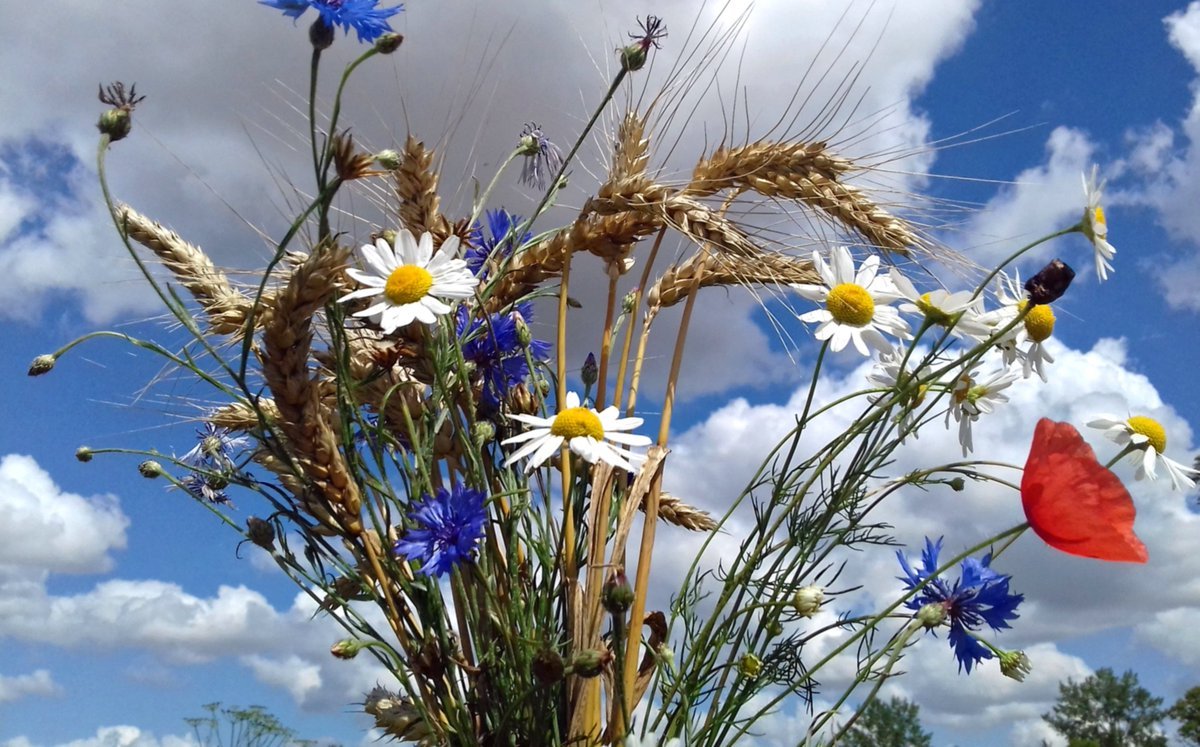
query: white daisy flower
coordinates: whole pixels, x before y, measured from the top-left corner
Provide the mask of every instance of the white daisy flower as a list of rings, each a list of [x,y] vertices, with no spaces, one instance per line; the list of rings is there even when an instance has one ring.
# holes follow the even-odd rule
[[[1195,487],[1194,476],[1200,475],[1198,471],[1187,467],[1164,456],[1167,440],[1165,430],[1159,422],[1146,416],[1132,416],[1125,420],[1106,415],[1086,423],[1090,427],[1103,430],[1107,438],[1130,452],[1131,459],[1136,461],[1135,479],[1157,480],[1157,466],[1161,463],[1171,480],[1174,489],[1181,491]]]
[[[628,447],[648,446],[652,441],[648,437],[627,432],[642,425],[644,419],[636,417],[621,418],[616,406],[610,406],[602,412],[582,406],[577,392],[568,392],[564,407],[557,415],[547,418],[513,413],[510,418],[535,427],[525,432],[504,440],[503,444],[524,444],[505,460],[505,467],[529,456],[525,471],[530,472],[542,464],[567,443],[571,451],[590,463],[601,461],[629,472],[635,472],[646,456],[629,452]]]
[[[1083,185],[1087,205],[1080,227],[1093,246],[1096,270],[1099,281],[1105,281],[1113,268],[1111,262],[1117,251],[1107,240],[1107,227],[1105,213],[1101,203],[1105,181],[1098,181],[1098,166],[1093,165],[1090,176],[1083,175]]]
[[[1002,392],[1018,379],[1017,372],[1007,369],[1001,369],[982,380],[977,379],[973,368],[958,377],[954,384],[951,395],[951,402],[946,421],[947,427],[952,416],[959,424],[959,438],[964,457],[973,451],[972,424],[981,415],[993,412],[996,404],[1008,402],[1008,397]]]
[[[942,288],[920,294],[911,282],[894,268],[889,275],[900,295],[910,303],[900,304],[899,311],[921,315],[931,323],[948,328],[956,336],[977,341],[985,340],[992,331],[983,314],[983,299],[972,292],[965,290],[952,293]]]
[[[901,442],[910,434],[915,438],[920,437],[915,428],[915,417],[917,408],[923,403],[929,387],[923,383],[912,389],[915,372],[902,367],[907,353],[903,350],[893,350],[887,353],[881,354],[877,363],[867,377],[871,384],[882,389],[892,390],[901,384],[908,389],[899,403],[900,414],[896,417],[901,427]],[[872,395],[871,401],[874,405],[886,400],[892,396],[892,391]]]
[[[371,317],[386,335],[417,320],[426,324],[434,324],[437,316],[449,313],[452,307],[441,299],[461,300],[473,296],[476,280],[464,261],[458,257],[459,240],[456,236],[447,237],[435,255],[433,251],[433,236],[424,232],[418,242],[408,230],[401,229],[396,236],[394,249],[381,237],[372,245],[362,245],[360,255],[367,270],[348,269],[346,273],[363,287],[340,298],[340,302],[379,297],[378,302],[363,310],[353,313],[354,317]]]
[[[891,279],[879,273],[879,258],[875,254],[866,258],[856,273],[852,256],[846,247],[835,247],[831,253],[831,264],[827,264],[817,251],[813,253],[813,263],[825,285],[791,284],[800,296],[826,306],[799,316],[800,321],[819,324],[814,336],[819,341],[829,340],[832,352],[840,352],[850,341],[861,354],[869,355],[868,345],[881,353],[891,350],[891,345],[884,336],[884,331],[898,338],[907,338],[908,328],[896,309],[885,305],[901,297]]]
[[[1011,365],[1020,361],[1023,378],[1028,378],[1031,372],[1036,372],[1043,382],[1047,381],[1044,364],[1055,362],[1042,343],[1052,336],[1056,320],[1054,312],[1049,305],[1037,304],[1024,316],[1022,323],[1012,329],[997,341],[997,348],[1001,351],[1005,365]],[[1028,308],[1030,303],[1028,295],[1021,286],[1019,273],[1014,273],[1014,279],[1001,272],[997,298],[1001,304],[1000,308],[983,315],[983,319],[997,329],[1005,327]]]

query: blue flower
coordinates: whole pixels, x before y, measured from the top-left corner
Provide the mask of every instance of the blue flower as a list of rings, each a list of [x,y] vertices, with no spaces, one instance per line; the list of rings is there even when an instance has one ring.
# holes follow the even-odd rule
[[[288,17],[297,18],[310,7],[317,11],[322,22],[329,27],[341,26],[347,34],[352,26],[357,33],[360,42],[370,42],[384,33],[393,31],[386,20],[404,9],[402,5],[383,9],[377,8],[378,0],[259,0],[259,3],[281,10]]]
[[[949,642],[959,663],[960,672],[964,669],[969,674],[973,666],[980,661],[993,658],[993,653],[976,639],[972,633],[979,630],[985,623],[994,630],[1009,628],[1009,621],[1020,617],[1015,612],[1024,595],[1009,593],[1010,576],[999,574],[989,568],[992,557],[990,553],[982,559],[968,558],[962,561],[960,578],[951,586],[942,578],[932,578],[916,596],[906,602],[906,607],[915,612],[928,605],[940,605],[943,609],[950,626]],[[902,551],[896,553],[905,575],[899,578],[910,591],[930,578],[939,566],[938,558],[942,544],[941,538],[935,543],[926,538],[920,566],[915,571]]]
[[[486,320],[472,319],[465,308],[460,307],[456,316],[456,331],[462,343],[463,359],[472,363],[482,381],[480,404],[484,412],[496,411],[510,389],[525,381],[531,374],[525,349],[521,342],[518,321],[526,323],[532,319],[532,303],[517,304],[514,311],[489,315]],[[529,345],[529,356],[536,361],[549,359],[550,344],[539,340],[530,340]]]
[[[409,518],[414,525],[394,547],[396,554],[414,562],[423,563],[420,572],[429,576],[441,576],[460,563],[469,560],[478,542],[483,536],[487,518],[484,492],[458,485],[451,492],[441,487],[435,496],[426,495],[410,509]]]
[[[512,214],[503,209],[497,209],[486,212],[487,234],[478,220],[472,228],[470,246],[464,254],[464,259],[472,272],[482,280],[486,275],[485,265],[490,257],[497,261],[501,261],[531,239],[532,234],[528,231],[518,238],[514,232],[523,222],[523,218]]]
[[[234,460],[234,453],[247,443],[248,439],[243,436],[234,437],[229,429],[216,427],[210,423],[206,423],[197,432],[198,444],[178,459],[180,462],[192,467],[218,471],[234,471],[236,467]]]
[[[191,495],[200,500],[213,504],[229,504],[230,500],[225,491],[228,484],[224,479],[210,475],[194,473],[182,479],[181,484]]]
[[[557,146],[550,140],[536,123],[527,123],[522,132],[518,146],[525,158],[520,179],[522,183],[539,189],[545,189],[548,176],[556,175],[563,164],[563,155]]]

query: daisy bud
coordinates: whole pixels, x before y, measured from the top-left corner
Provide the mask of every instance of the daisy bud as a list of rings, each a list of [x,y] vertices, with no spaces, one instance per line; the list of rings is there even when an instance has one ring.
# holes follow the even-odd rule
[[[1076,273],[1067,265],[1059,259],[1054,259],[1026,282],[1024,288],[1030,295],[1029,299],[1032,304],[1049,304],[1061,297],[1066,292]]]
[[[596,383],[598,375],[598,366],[594,354],[589,352],[581,369],[581,379],[585,388],[589,388]]]
[[[271,523],[255,517],[249,517],[247,520],[247,536],[250,541],[268,551],[274,551],[275,529]]]
[[[330,649],[330,653],[334,656],[341,659],[347,660],[355,658],[359,652],[365,645],[360,641],[348,638],[335,643]]]
[[[782,634],[783,630],[782,624],[777,620],[772,620],[766,627],[766,631],[769,637],[772,638],[776,637]]]
[[[623,569],[618,567],[605,584],[602,590],[602,604],[609,613],[615,615],[623,614],[631,607],[634,599],[634,592]]]
[[[162,475],[164,471],[160,463],[153,460],[147,460],[138,465],[138,472],[144,477],[148,479],[154,479]]]
[[[79,462],[86,463],[92,461],[93,457],[93,453],[89,446],[80,446],[75,453],[75,457]]]
[[[393,32],[387,32],[378,37],[375,42],[375,49],[381,54],[390,54],[397,50],[401,45],[404,39],[403,35]]]
[[[797,590],[792,600],[792,604],[799,617],[812,618],[819,610],[824,600],[824,592],[821,586],[810,585]]]
[[[480,448],[494,439],[496,432],[495,425],[489,421],[482,420],[475,423],[472,429],[472,440],[475,445]]]
[[[396,151],[392,149],[386,149],[375,154],[374,159],[382,168],[393,171],[399,169],[403,162],[402,156]]]
[[[54,368],[57,359],[54,355],[44,354],[36,357],[29,366],[28,373],[29,376],[39,376],[49,372]]]
[[[945,622],[947,615],[947,611],[944,604],[934,602],[926,604],[920,608],[915,616],[917,620],[923,624],[926,629],[932,629],[937,627]]]
[[[613,656],[611,651],[606,650],[602,652],[594,649],[584,649],[577,652],[572,658],[570,671],[579,677],[590,678],[598,676],[612,660]]]
[[[312,45],[316,50],[323,50],[329,48],[333,43],[335,36],[334,28],[326,23],[320,17],[309,27],[309,38]]]
[[[1019,682],[1023,682],[1027,674],[1031,673],[1032,667],[1031,663],[1023,651],[1005,651],[1000,654],[999,661],[1002,674]]]
[[[561,656],[555,651],[551,649],[542,649],[535,654],[530,666],[533,674],[541,683],[549,685],[559,681],[564,677],[565,666]]]
[[[737,665],[738,671],[742,676],[749,678],[755,678],[762,672],[762,661],[752,654],[749,653],[742,656]]]

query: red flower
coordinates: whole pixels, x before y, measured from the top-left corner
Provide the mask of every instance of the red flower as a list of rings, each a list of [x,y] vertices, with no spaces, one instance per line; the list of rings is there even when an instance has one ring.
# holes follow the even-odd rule
[[[1093,451],[1072,425],[1043,418],[1038,422],[1021,484],[1021,496],[1026,517],[1033,531],[1050,546],[1065,553],[1102,560],[1145,563],[1148,558],[1146,548],[1132,531],[1136,511],[1130,495],[1118,478],[1098,462]]]

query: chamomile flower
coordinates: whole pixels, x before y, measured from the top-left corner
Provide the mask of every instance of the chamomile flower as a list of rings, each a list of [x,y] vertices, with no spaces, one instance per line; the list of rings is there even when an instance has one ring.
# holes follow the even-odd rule
[[[394,247],[381,237],[374,244],[361,246],[360,254],[368,271],[349,268],[346,273],[363,287],[342,297],[339,301],[345,302],[363,298],[378,298],[377,302],[365,309],[354,313],[354,317],[368,317],[377,322],[386,335],[417,320],[430,325],[452,308],[441,299],[456,300],[470,298],[477,282],[464,261],[457,257],[459,239],[453,236],[445,240],[435,255],[433,251],[433,236],[424,232],[418,242],[409,231],[402,229],[397,233]]]
[[[1101,203],[1105,181],[1098,181],[1098,166],[1093,165],[1090,176],[1085,174],[1082,178],[1087,205],[1079,228],[1093,245],[1095,263],[1097,275],[1100,281],[1106,280],[1109,272],[1113,270],[1111,262],[1117,252],[1107,239],[1107,227],[1105,213]]]
[[[832,249],[829,264],[817,252],[813,252],[813,262],[824,284],[791,284],[797,293],[808,300],[824,304],[824,308],[808,312],[799,317],[803,322],[820,324],[814,335],[817,340],[829,340],[832,352],[839,352],[852,342],[861,355],[869,355],[868,345],[883,354],[893,349],[884,332],[898,338],[908,337],[908,329],[897,310],[886,304],[901,297],[890,277],[879,273],[879,258],[875,255],[867,257],[856,272],[851,254],[844,246]]]
[[[1132,416],[1124,420],[1106,415],[1086,423],[1090,427],[1103,430],[1106,437],[1120,446],[1129,448],[1131,457],[1137,464],[1134,478],[1157,480],[1157,465],[1161,464],[1171,480],[1174,489],[1181,491],[1195,487],[1194,476],[1200,473],[1168,458],[1165,454],[1167,439],[1165,430],[1159,422],[1147,416]]]
[[[942,289],[937,289],[924,293],[918,292],[913,284],[904,275],[893,269],[890,274],[891,279],[900,295],[909,302],[900,305],[899,311],[921,315],[932,324],[948,328],[954,336],[980,341],[990,334],[991,328],[983,316],[983,299],[969,290],[953,292]]]
[[[571,450],[589,463],[603,462],[634,473],[645,457],[628,451],[629,447],[648,446],[651,438],[626,432],[642,425],[642,417],[621,418],[616,406],[610,406],[601,412],[582,406],[577,392],[569,392],[565,399],[565,407],[552,417],[548,418],[522,414],[511,414],[510,418],[533,427],[525,432],[504,440],[503,444],[523,444],[505,461],[505,467],[529,456],[525,471],[530,472],[546,461],[566,443]]]
[[[910,434],[915,438],[919,437],[916,427],[916,411],[924,401],[929,387],[925,384],[913,386],[915,372],[904,367],[906,350],[893,350],[886,353],[881,354],[876,365],[866,378],[872,385],[881,389],[892,390],[902,385],[906,390],[897,405],[901,409],[897,419],[901,427],[901,441]],[[871,400],[873,404],[887,401],[892,395],[893,391],[886,391],[872,396]]]
[[[972,424],[982,415],[992,413],[997,405],[1008,401],[1007,395],[1003,393],[1018,377],[1017,372],[1007,369],[1001,369],[982,379],[977,378],[974,368],[958,376],[951,393],[951,402],[946,421],[947,427],[951,417],[959,423],[959,438],[964,457],[973,450]]]
[[[1053,334],[1056,318],[1050,305],[1038,304],[1030,308],[1030,300],[1021,285],[1019,273],[1014,273],[1013,279],[1002,273],[997,297],[1001,304],[1000,308],[985,315],[984,319],[997,328],[1005,327],[1029,308],[1021,322],[996,342],[1007,366],[1020,361],[1023,378],[1028,378],[1031,372],[1036,372],[1043,381],[1047,381],[1044,364],[1055,362],[1043,344]]]

